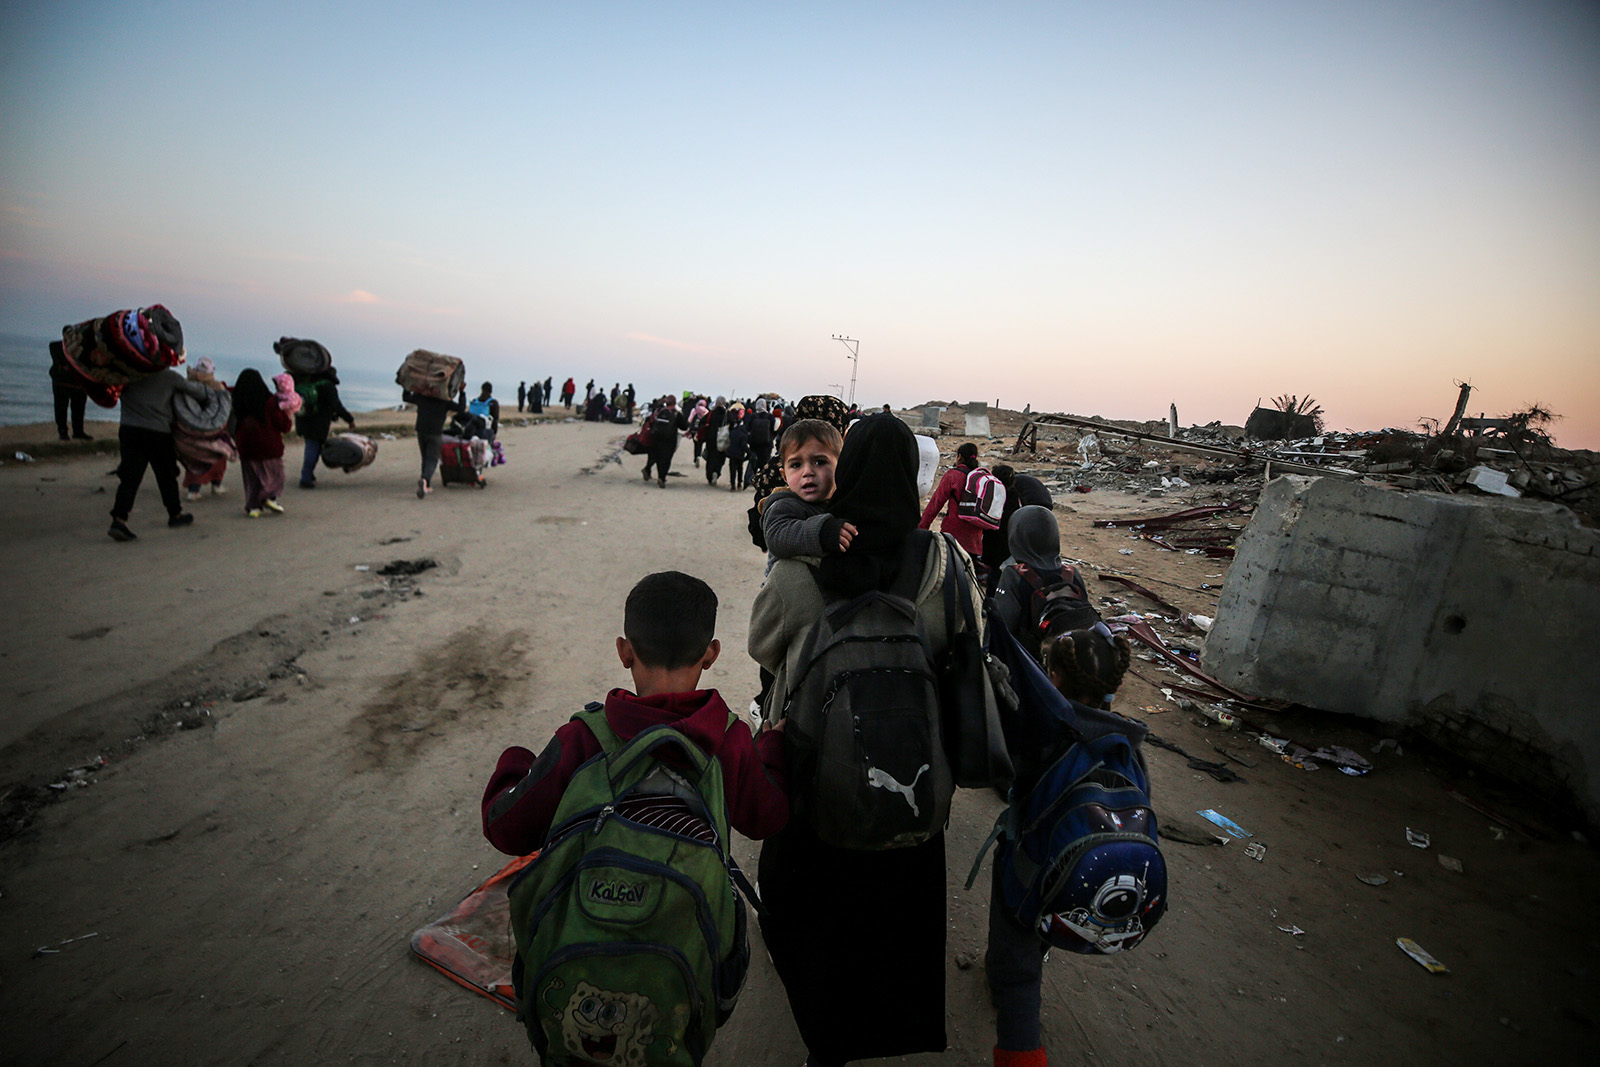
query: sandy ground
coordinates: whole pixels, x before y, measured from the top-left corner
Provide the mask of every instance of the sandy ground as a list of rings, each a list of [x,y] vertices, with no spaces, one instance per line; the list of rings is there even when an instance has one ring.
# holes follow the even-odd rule
[[[747,496],[706,488],[683,448],[669,490],[643,483],[634,460],[612,463],[622,428],[546,423],[504,430],[509,461],[482,491],[452,488],[415,500],[415,442],[384,441],[375,466],[352,477],[325,471],[317,492],[287,491],[287,516],[246,520],[235,473],[227,496],[198,502],[194,527],[168,531],[148,480],[132,517],[140,541],[117,545],[105,536],[113,460],[88,451],[18,465],[7,452],[0,478],[0,576],[5,592],[0,777],[7,817],[24,819],[43,786],[102,753],[109,762],[38,811],[0,850],[0,1061],[8,1064],[533,1063],[524,1034],[508,1013],[411,959],[407,939],[505,861],[481,839],[477,804],[486,775],[506,743],[540,744],[566,716],[626,678],[611,650],[626,590],[644,572],[672,567],[706,577],[721,596],[723,656],[706,678],[740,707],[753,695],[757,672],[742,650],[763,563],[743,532]],[[1490,821],[1449,797],[1448,784],[1540,828],[1560,822],[1414,748],[1376,754],[1368,777],[1296,770],[1242,735],[1205,728],[1145,683],[1129,679],[1119,704],[1193,755],[1217,760],[1217,742],[1255,765],[1223,785],[1163,749],[1147,748],[1163,824],[1200,830],[1196,809],[1217,808],[1254,833],[1267,855],[1167,841],[1172,910],[1141,948],[1121,959],[1054,955],[1046,967],[1045,1028],[1057,1064],[1480,1064],[1589,1062],[1596,1040],[1599,865],[1591,848],[1558,831],[1498,838]],[[1001,802],[988,793],[959,794],[949,835],[948,1052],[897,1061],[915,1065],[988,1063],[993,1031],[981,966],[987,878],[969,892],[960,883]],[[1096,492],[1061,502],[1065,552],[1139,579],[1186,610],[1210,614],[1225,565],[1089,526],[1095,514],[1169,512],[1188,503]],[[742,1002],[707,1062],[797,1065],[805,1057],[774,973],[759,949]],[[1300,712],[1272,724],[1309,744],[1342,743],[1368,754],[1379,736],[1356,723]],[[426,557],[440,565],[400,584],[376,575],[384,562]],[[1394,945],[1413,937],[1451,969],[1431,975]],[[1090,592],[1151,606],[1091,573]],[[1432,834],[1428,852],[1406,845],[1407,826]],[[757,847],[741,839],[735,853],[751,870]],[[840,996],[872,996],[841,974]],[[1166,684],[1175,678],[1139,661],[1139,672]],[[1440,866],[1438,853],[1461,859],[1464,874]],[[1390,878],[1378,888],[1356,878],[1372,871]]]

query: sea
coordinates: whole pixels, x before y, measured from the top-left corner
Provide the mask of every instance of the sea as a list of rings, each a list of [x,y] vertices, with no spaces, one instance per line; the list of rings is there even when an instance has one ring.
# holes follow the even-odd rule
[[[0,427],[37,423],[53,423],[54,413],[49,369],[50,363],[49,344],[60,337],[36,337],[0,332]],[[355,367],[339,366],[340,394],[345,406],[354,413],[393,409],[400,403],[399,388],[390,375]],[[246,367],[255,366],[266,378],[283,371],[275,355],[269,351],[265,358],[249,358],[192,348],[187,354],[190,363],[207,356],[215,362],[219,377],[231,384]],[[118,408],[101,408],[91,402],[87,406],[85,420],[116,423],[121,415]]]

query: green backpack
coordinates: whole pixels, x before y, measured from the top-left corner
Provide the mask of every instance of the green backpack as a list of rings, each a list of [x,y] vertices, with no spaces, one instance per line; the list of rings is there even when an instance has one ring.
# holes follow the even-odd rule
[[[302,381],[296,378],[295,383],[296,392],[302,397],[302,407],[298,413],[302,418],[317,415],[321,390],[319,381]]]
[[[670,725],[651,726],[624,744],[607,723],[602,704],[592,703],[573,717],[592,731],[604,750],[578,768],[563,794],[541,855],[519,875],[509,890],[511,926],[517,947],[512,973],[519,1015],[543,1064],[600,1063],[689,1066],[701,1064],[718,1027],[729,1019],[746,975],[750,952],[741,890],[754,895],[728,853],[729,830],[720,763]]]

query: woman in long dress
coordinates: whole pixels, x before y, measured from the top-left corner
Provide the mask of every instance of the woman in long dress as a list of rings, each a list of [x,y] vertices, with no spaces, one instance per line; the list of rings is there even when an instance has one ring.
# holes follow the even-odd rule
[[[812,1067],[832,1067],[852,1060],[945,1050],[945,1013],[946,874],[943,831],[917,846],[864,852],[822,843],[802,812],[763,845],[759,868],[763,935],[784,985]],[[807,632],[829,602],[891,587],[907,559],[907,539],[916,534],[919,511],[917,446],[909,429],[891,414],[864,419],[851,428],[841,453],[831,508],[859,530],[847,552],[819,560],[783,559],[775,563],[753,606],[749,644],[750,655],[775,676],[765,709],[769,723],[779,720],[789,682],[804,666],[798,662]],[[916,602],[936,655],[948,644],[944,607],[948,541],[921,533],[926,542]],[[955,580],[967,582],[974,604],[982,598],[963,553],[957,560]]]

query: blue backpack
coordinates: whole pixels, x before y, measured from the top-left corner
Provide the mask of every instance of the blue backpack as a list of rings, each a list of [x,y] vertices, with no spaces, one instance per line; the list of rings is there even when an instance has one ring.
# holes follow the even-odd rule
[[[1060,752],[1025,790],[1014,785],[1010,803],[979,853],[966,885],[972,887],[989,847],[998,839],[999,899],[992,901],[1051,945],[1084,954],[1112,954],[1136,947],[1163,916],[1167,902],[1167,874],[1150,799],[1148,775],[1137,746],[1146,731],[1140,723],[1062,698],[1033,660],[1000,625],[990,625],[991,651],[1011,669],[1022,708],[1007,734],[1015,750]]]

